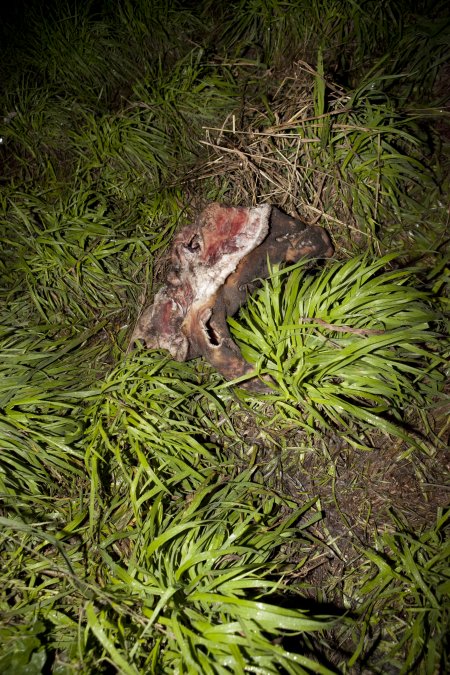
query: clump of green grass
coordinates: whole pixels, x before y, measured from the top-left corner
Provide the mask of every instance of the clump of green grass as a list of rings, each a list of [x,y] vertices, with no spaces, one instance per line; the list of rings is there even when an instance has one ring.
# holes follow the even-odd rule
[[[281,3],[276,0],[254,0],[250,3],[240,0],[231,3],[215,1],[203,2],[203,16],[208,17],[213,11],[216,18],[216,29],[213,35],[227,54],[236,57],[257,58],[273,67],[278,67],[294,60],[310,58],[319,46],[325,50],[328,65],[339,72],[341,78],[347,80],[357,64],[361,68],[365,63],[369,53],[371,57],[384,53],[392,45],[396,45],[402,33],[403,17],[411,8],[407,2],[397,2],[386,5],[373,0],[363,3],[340,3],[333,0],[290,0]]]
[[[407,2],[403,9],[407,22],[401,16],[397,30],[390,31],[390,38],[379,60],[374,63],[365,75],[366,82],[380,80],[383,84],[383,92],[388,91],[408,109],[418,103],[426,109],[430,106],[440,106],[448,103],[448,93],[444,89],[442,93],[435,89],[442,66],[448,59],[448,46],[450,38],[450,22],[445,0],[434,2],[426,1],[411,8]]]
[[[286,668],[288,672],[329,672],[300,651],[290,653],[274,643],[272,638],[298,634],[302,645],[301,633],[328,628],[328,622],[298,610],[283,609],[270,598],[283,588],[284,557],[279,550],[293,538],[310,545],[305,529],[320,516],[310,512],[312,502],[297,506],[253,481],[251,470],[235,474],[207,437],[219,428],[205,417],[212,407],[224,411],[223,404],[199,382],[192,364],[161,363],[153,355],[135,356],[110,375],[105,383],[103,403],[98,399],[87,413],[92,421],[88,434],[87,460],[92,481],[91,526],[100,547],[105,588],[111,587],[128,603],[130,588],[142,610],[141,628],[136,633],[130,624],[126,630],[133,645],[131,656],[144,668],[142,657],[151,652],[155,670],[190,668],[194,672],[245,672],[246,667]],[[105,650],[115,657],[106,638],[108,622],[116,622],[108,609],[98,615],[88,614],[88,623]],[[288,507],[287,518],[280,518],[280,508]],[[141,644],[143,639],[148,646],[143,650]]]
[[[432,527],[419,533],[412,533],[401,519],[393,516],[394,532],[386,532],[377,536],[375,548],[360,550],[369,565],[369,569],[358,573],[360,580],[351,596],[357,607],[357,613],[362,618],[358,645],[348,663],[350,668],[360,659],[364,660],[375,642],[378,656],[377,672],[382,672],[389,666],[402,675],[411,672],[426,675],[448,671],[448,628],[450,617],[449,568],[450,544],[446,536],[449,514],[440,512]],[[389,616],[389,625],[379,620]]]
[[[196,49],[178,61],[167,72],[160,63],[152,69],[149,74],[134,85],[125,109],[114,113],[108,112],[101,115],[87,110],[79,125],[68,134],[71,146],[71,154],[77,155],[83,178],[94,181],[103,194],[120,195],[125,203],[147,201],[182,179],[188,167],[196,163],[200,147],[197,140],[202,134],[202,125],[216,122],[235,108],[238,97],[237,83],[229,68],[206,65],[202,49]]]
[[[27,294],[29,302],[44,323],[48,322],[60,327],[99,319],[99,309],[112,315],[122,310],[127,291],[132,284],[132,277],[149,253],[145,241],[133,236],[130,225],[127,233],[123,223],[118,226],[107,213],[108,202],[87,186],[81,184],[75,193],[57,196],[42,190],[33,193],[8,195],[6,209],[2,219],[5,226],[4,244],[11,250],[6,270],[11,285],[3,291],[9,302],[19,294]],[[133,259],[136,266],[133,271]]]
[[[19,328],[14,322],[14,314],[10,325],[3,324],[0,330],[1,375],[0,398],[0,433],[2,440],[2,452],[0,456],[0,495],[22,495],[57,494],[71,489],[73,480],[82,480],[84,475],[83,460],[83,401],[95,391],[94,381],[101,371],[101,362],[106,346],[95,338],[104,326],[104,321],[91,329],[56,335],[54,326],[44,323],[33,327]]]
[[[18,28],[5,26],[4,38],[5,46],[10,46],[5,53],[12,83],[16,84],[20,74],[26,74],[52,92],[62,92],[75,103],[103,113],[111,107],[120,107],[131,91],[133,84],[161,62],[171,64],[193,48],[188,38],[205,25],[205,19],[201,23],[194,13],[177,1],[168,3],[156,0],[134,3],[127,0],[118,6],[108,2],[94,3],[90,1],[73,7],[56,2],[48,2],[44,10],[39,5],[27,7],[27,19],[21,33],[22,43],[15,32]]]
[[[230,325],[245,358],[256,365],[258,373],[272,377],[274,392],[283,398],[277,405],[280,414],[291,416],[301,426],[309,430],[338,428],[358,443],[360,434],[375,429],[409,438],[402,424],[411,405],[420,413],[440,394],[445,380],[442,336],[439,331],[440,313],[433,305],[430,296],[410,285],[413,269],[382,270],[395,256],[391,255],[374,261],[359,257],[343,263],[335,262],[318,272],[311,272],[304,263],[275,274],[241,312],[240,319],[230,319]]]
[[[290,559],[293,544],[303,549],[305,559],[315,540],[307,531],[320,517],[311,499],[300,504],[255,482],[252,469],[237,473],[208,440],[201,413],[208,391],[196,382],[195,370],[187,364],[161,363],[152,355],[131,358],[110,374],[99,393],[86,394],[92,401],[86,409],[86,462],[91,482],[91,493],[73,497],[70,519],[61,496],[53,501],[51,519],[48,502],[39,496],[25,498],[17,505],[12,494],[7,501],[13,508],[10,517],[0,518],[0,529],[5,557],[4,587],[15,599],[5,611],[17,627],[3,630],[4,644],[8,646],[0,662],[5,669],[15,664],[50,663],[55,658],[68,672],[90,667],[101,673],[108,662],[127,673],[179,671],[244,673],[248,668],[283,669],[290,673],[333,672],[313,658],[309,641],[314,632],[327,632],[337,620],[328,613],[295,607],[285,608],[279,598],[287,589],[284,578],[288,570],[303,564]],[[296,638],[296,648],[286,649],[282,640]],[[29,629],[22,624],[21,613],[25,607]]]
[[[322,51],[318,51],[317,71],[303,63],[273,91],[270,101],[266,95],[257,111],[245,118],[245,126],[238,127],[230,121],[220,129],[210,129],[207,144],[221,160],[219,173],[216,162],[213,166],[235,200],[242,201],[243,195],[256,190],[261,199],[279,204],[289,211],[297,210],[307,221],[316,222],[320,219],[325,226],[331,226],[337,234],[340,247],[366,249],[369,244],[377,252],[401,247],[406,228],[417,216],[418,212],[428,215],[436,198],[436,188],[432,173],[423,162],[424,146],[416,121],[396,109],[395,101],[377,90],[373,82],[347,92],[327,81],[324,72]],[[424,204],[420,205],[416,197],[419,187],[431,191]]]

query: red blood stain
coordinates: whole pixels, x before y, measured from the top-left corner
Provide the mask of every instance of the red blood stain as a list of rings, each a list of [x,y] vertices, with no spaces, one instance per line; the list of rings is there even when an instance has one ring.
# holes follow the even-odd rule
[[[219,257],[225,254],[235,252],[238,248],[237,239],[246,228],[248,220],[248,211],[245,209],[229,208],[223,208],[214,214],[214,228],[205,228],[204,235],[204,248],[202,254],[202,259],[210,264],[214,264]]]

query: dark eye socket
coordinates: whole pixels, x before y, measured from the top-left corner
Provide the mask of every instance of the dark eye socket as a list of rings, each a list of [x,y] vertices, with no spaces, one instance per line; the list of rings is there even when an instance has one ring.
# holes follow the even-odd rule
[[[198,251],[201,247],[201,241],[200,236],[197,234],[192,237],[192,238],[188,243],[184,245],[186,249],[187,249],[192,252],[194,252]]]

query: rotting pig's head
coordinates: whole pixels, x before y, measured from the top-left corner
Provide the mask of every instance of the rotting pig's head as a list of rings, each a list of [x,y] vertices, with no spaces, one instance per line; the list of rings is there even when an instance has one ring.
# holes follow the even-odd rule
[[[196,332],[206,330],[198,318],[209,314],[207,310],[214,305],[216,295],[227,279],[236,269],[241,260],[258,247],[268,234],[271,205],[265,205],[252,208],[224,206],[213,202],[200,215],[194,224],[185,227],[176,235],[168,254],[170,263],[166,283],[155,296],[154,301],[141,315],[131,339],[132,343],[139,339],[150,349],[166,349],[175,360],[182,361],[199,356],[200,352],[193,338]]]

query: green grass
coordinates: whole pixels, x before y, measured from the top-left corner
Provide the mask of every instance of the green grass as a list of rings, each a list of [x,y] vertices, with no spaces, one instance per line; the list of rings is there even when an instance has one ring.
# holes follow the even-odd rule
[[[274,275],[241,312],[240,320],[230,319],[234,334],[246,359],[257,366],[261,375],[270,375],[275,393],[280,394],[279,409],[291,412],[297,424],[311,430],[329,428],[346,430],[356,441],[365,430],[373,428],[408,439],[408,434],[396,422],[400,422],[404,411],[413,406],[420,412],[426,407],[426,402],[437,399],[444,383],[445,358],[441,351],[442,341],[439,326],[443,318],[438,308],[433,307],[431,295],[408,285],[414,273],[413,269],[395,269],[383,272],[383,267],[395,259],[395,254],[370,262],[365,258],[354,258],[344,264],[335,263],[313,274],[304,263]]]
[[[0,247],[0,579],[0,670],[5,673],[299,673],[434,673],[446,671],[449,572],[443,492],[448,424],[448,151],[448,96],[444,88],[450,24],[444,4],[366,3],[255,0],[251,3],[105,2],[69,7],[51,2],[30,7],[26,23],[20,23],[20,6],[10,8],[2,25]],[[215,199],[234,204],[272,203],[327,228],[336,244],[335,261],[272,270],[271,277],[230,324],[245,357],[272,380],[272,395],[254,396],[225,382],[204,360],[177,364],[161,352],[127,351],[136,318],[164,277],[163,254],[177,228],[190,221],[207,202]],[[372,486],[342,472],[341,455],[361,462],[368,452],[408,471],[409,511],[402,493],[390,494],[391,514],[377,521],[377,499],[366,516],[342,507],[348,490],[356,504]],[[315,478],[311,490],[303,472]]]
[[[375,549],[362,551],[365,560],[370,561],[369,571],[362,574],[355,596],[359,605],[358,613],[364,618],[359,643],[348,665],[353,665],[374,639],[380,639],[380,651],[386,655],[380,658],[379,667],[380,671],[393,664],[398,673],[414,672],[421,673],[445,672],[448,668],[448,626],[450,605],[448,592],[449,576],[449,545],[445,535],[449,514],[438,513],[436,522],[429,529],[418,535],[410,532],[403,522],[396,517],[392,519],[397,531],[377,536]],[[388,630],[379,620],[379,612],[389,614],[391,619]],[[403,600],[403,612],[398,611],[398,596]],[[393,645],[390,636],[395,633],[397,644]]]

